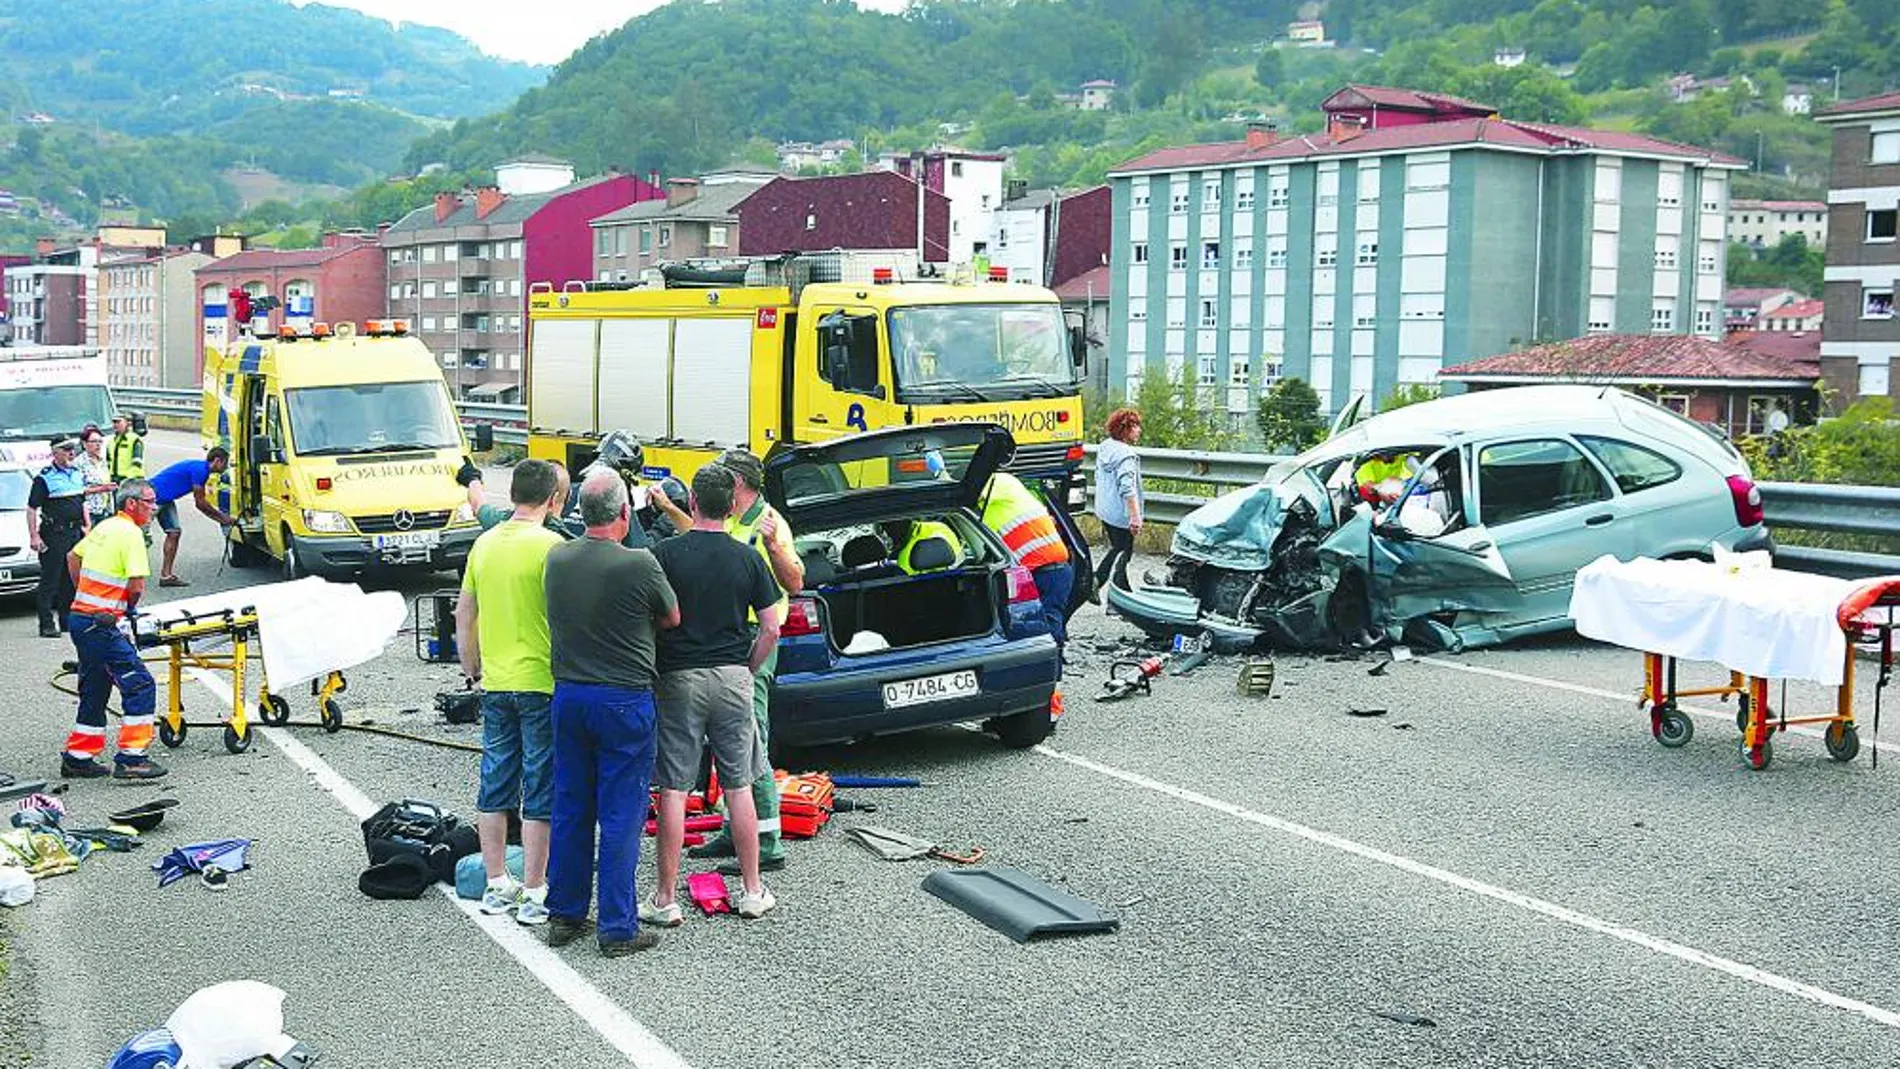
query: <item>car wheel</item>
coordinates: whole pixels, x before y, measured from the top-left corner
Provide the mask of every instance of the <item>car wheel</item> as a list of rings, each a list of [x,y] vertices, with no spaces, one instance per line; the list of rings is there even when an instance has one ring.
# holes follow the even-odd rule
[[[996,718],[991,722],[999,739],[1004,746],[1014,749],[1026,749],[1042,742],[1051,734],[1052,722],[1048,709],[1034,709],[1020,713]]]
[[[228,542],[228,559],[231,567],[241,569],[253,567],[259,563],[259,553],[240,535]]]
[[[294,540],[287,529],[284,533],[284,554],[282,560],[282,571],[284,581],[295,581],[304,577],[308,574],[303,567],[296,550]]]

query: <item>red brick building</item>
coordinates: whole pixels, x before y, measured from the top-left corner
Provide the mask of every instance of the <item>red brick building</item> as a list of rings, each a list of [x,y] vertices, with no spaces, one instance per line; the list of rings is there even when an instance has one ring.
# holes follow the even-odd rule
[[[740,220],[739,239],[741,256],[768,256],[786,252],[832,251],[906,253],[915,260],[919,244],[918,195],[923,195],[923,263],[946,263],[949,259],[950,200],[940,192],[921,188],[907,177],[891,171],[868,171],[854,174],[805,178],[778,177],[749,195],[732,210]]]
[[[203,336],[203,310],[206,305],[223,306],[230,289],[241,289],[254,296],[276,297],[281,305],[255,321],[262,327],[267,317],[270,332],[280,328],[292,312],[307,312],[310,320],[329,323],[346,322],[357,323],[386,315],[384,256],[375,235],[359,231],[325,234],[321,247],[309,249],[252,249],[208,263],[195,272],[199,332]],[[202,350],[196,361],[196,372],[202,373]]]
[[[1813,422],[1818,407],[1818,366],[1770,352],[1689,335],[1602,334],[1532,347],[1443,368],[1437,376],[1443,382],[1475,390],[1534,384],[1579,383],[1620,387],[1649,395],[1660,403],[1695,420],[1722,427],[1731,437],[1766,432],[1772,412],[1781,411],[1795,424]]]

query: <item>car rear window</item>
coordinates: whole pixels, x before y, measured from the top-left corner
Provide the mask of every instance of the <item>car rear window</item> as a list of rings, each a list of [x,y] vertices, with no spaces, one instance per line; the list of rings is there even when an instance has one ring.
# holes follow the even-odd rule
[[[1613,438],[1579,435],[1578,441],[1607,468],[1623,494],[1632,494],[1669,483],[1682,476],[1682,468],[1672,460],[1653,450]]]

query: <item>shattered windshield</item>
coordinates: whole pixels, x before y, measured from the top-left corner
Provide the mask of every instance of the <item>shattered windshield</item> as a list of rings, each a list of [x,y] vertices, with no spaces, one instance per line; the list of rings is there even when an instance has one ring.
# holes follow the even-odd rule
[[[286,394],[292,440],[298,455],[335,455],[460,447],[460,427],[440,381],[418,381],[291,389]]]
[[[890,335],[897,375],[898,400],[910,403],[938,403],[954,400],[1010,400],[1071,395],[1076,389],[1059,307],[1049,304],[956,305],[903,307],[890,312]]]

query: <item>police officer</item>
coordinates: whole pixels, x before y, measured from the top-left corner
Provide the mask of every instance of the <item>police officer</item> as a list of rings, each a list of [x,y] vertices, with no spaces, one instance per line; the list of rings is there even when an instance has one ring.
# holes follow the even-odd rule
[[[144,438],[135,427],[129,413],[114,414],[111,423],[113,434],[108,451],[110,481],[116,483],[128,478],[144,476]]]
[[[32,547],[39,557],[40,573],[36,595],[40,637],[57,638],[74,598],[74,585],[65,563],[68,554],[84,535],[88,524],[85,508],[86,479],[75,459],[80,444],[74,439],[64,438],[51,442],[52,462],[34,477],[28,497],[28,520]]]

